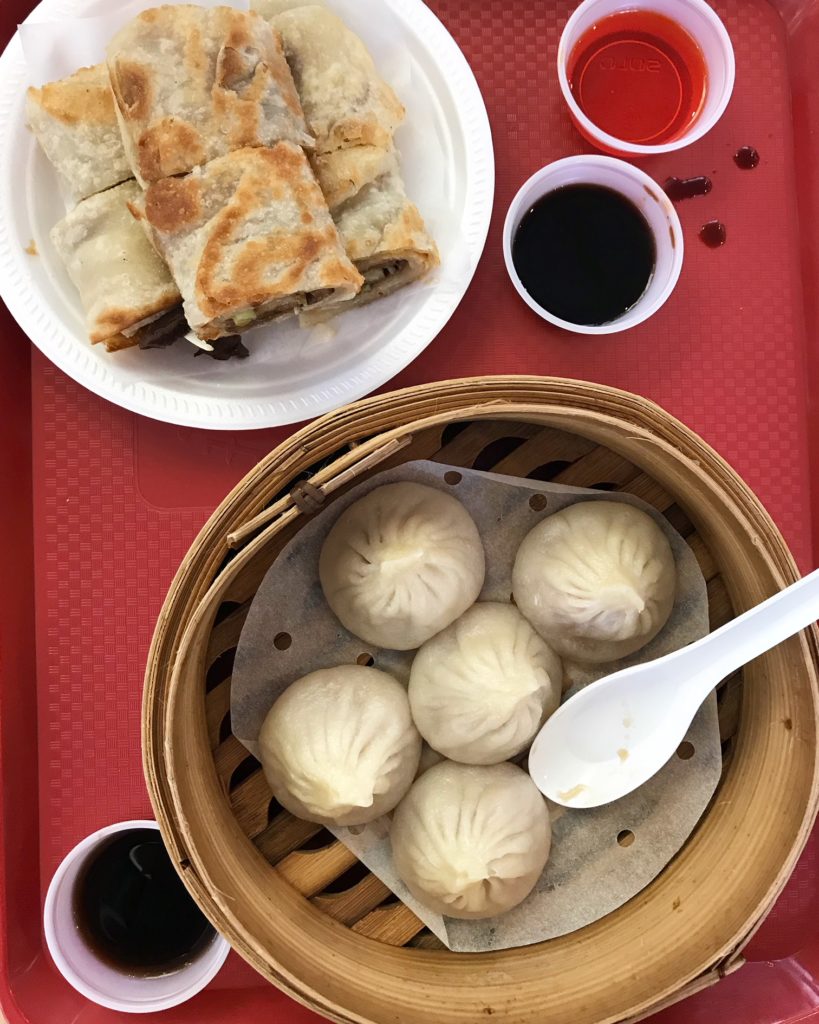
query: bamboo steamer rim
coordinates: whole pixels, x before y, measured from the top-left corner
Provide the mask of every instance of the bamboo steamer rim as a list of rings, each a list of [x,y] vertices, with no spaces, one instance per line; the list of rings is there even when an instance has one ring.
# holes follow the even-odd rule
[[[226,551],[224,536],[258,513],[289,478],[348,441],[382,430],[378,437],[362,441],[350,456],[333,464],[333,470],[362,458],[392,437],[437,424],[475,418],[529,419],[571,430],[617,449],[641,466],[640,449],[673,458],[738,527],[765,568],[757,592],[784,585],[798,574],[773,523],[739,477],[702,441],[654,404],[611,388],[557,379],[504,377],[444,383],[365,400],[307,426],[265,458],[226,499],[202,531],[174,581],[157,628],[146,678],[144,726],[146,776],[159,823],[189,887],[205,910],[246,958],[294,997],[331,1018],[344,1021],[381,1019],[356,1012],[347,996],[337,1001],[306,982],[303,973],[271,958],[266,943],[260,943],[222,891],[224,865],[200,852],[199,822],[190,820],[190,781],[180,767],[176,735],[181,712],[195,715],[195,696],[184,685],[187,657],[177,655],[170,680],[168,672],[175,650],[194,655],[229,584],[271,539],[267,533],[251,541],[207,590]],[[327,919],[279,880],[275,888],[282,918],[287,910],[298,925],[288,939],[297,943],[301,926],[333,943],[331,960],[347,961],[329,974],[369,973],[369,996],[395,981],[396,955],[404,972],[422,971],[410,984],[445,993],[450,1010],[454,981],[462,985],[466,974],[474,1008],[481,999],[507,1001],[504,1020],[558,1020],[531,974],[558,970],[565,995],[571,989],[566,976],[574,946],[582,966],[592,965],[606,938],[617,932],[619,912],[563,940],[476,958],[449,954],[442,970],[440,955],[418,950],[389,950],[356,936]],[[797,639],[787,648],[802,670],[802,701],[811,716],[800,718],[801,740],[808,742],[810,757],[802,756],[799,777],[801,811],[790,819],[787,851],[776,868],[771,866],[753,901],[720,932],[697,933],[699,946],[669,974],[648,954],[654,973],[648,986],[625,976],[622,964],[607,964],[606,988],[619,970],[624,999],[610,998],[611,1014],[601,1013],[600,994],[575,980],[588,1005],[586,1017],[572,1005],[573,1020],[615,1020],[647,1009],[737,950],[753,931],[783,885],[807,837],[817,802],[816,756],[817,650],[815,637]],[[700,833],[667,872],[628,905],[634,913],[661,896],[669,876],[692,858],[703,840]],[[225,820],[229,846],[250,854],[251,866],[262,860],[234,822],[232,832],[229,811]],[[696,928],[682,917],[677,951]],[[736,557],[729,532],[716,524],[716,535],[726,540],[729,557]],[[613,446],[611,434],[621,429],[626,416],[629,430]],[[765,595],[735,593],[739,606]],[[535,992],[538,1016],[526,1016]],[[762,783],[759,772],[744,785],[758,788]],[[441,1020],[468,1020],[454,1010]],[[273,884],[276,874],[262,862]],[[728,778],[722,793],[733,792]]]

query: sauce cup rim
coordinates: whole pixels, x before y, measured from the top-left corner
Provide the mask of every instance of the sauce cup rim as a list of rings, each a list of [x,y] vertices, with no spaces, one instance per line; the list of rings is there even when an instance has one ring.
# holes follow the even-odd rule
[[[135,819],[110,824],[88,835],[69,851],[56,870],[49,884],[44,905],[43,920],[46,944],[55,965],[65,980],[82,995],[96,1004],[125,1013],[149,1013],[171,1008],[185,1002],[207,985],[220,970],[230,950],[229,944],[217,931],[205,951],[189,964],[170,974],[162,976],[163,980],[173,978],[178,984],[166,983],[166,991],[155,996],[136,997],[127,990],[151,982],[151,978],[135,979],[123,974],[123,989],[118,994],[102,985],[98,987],[74,968],[63,947],[69,929],[76,931],[69,904],[72,898],[73,886],[67,886],[67,879],[102,841],[118,832],[142,829],[160,830],[157,822],[149,819]]]
[[[595,153],[565,158],[549,163],[534,173],[522,184],[508,208],[503,229],[503,253],[507,272],[517,292],[530,308],[543,319],[569,332],[587,335],[607,335],[621,332],[644,322],[656,313],[671,295],[679,279],[684,257],[684,244],[682,228],[677,213],[670,200],[655,181],[643,171],[620,159]],[[659,255],[661,251],[667,254],[667,272],[659,287],[654,287],[654,275],[650,281],[643,296],[619,318],[601,325],[575,324],[555,316],[534,300],[523,285],[512,258],[514,236],[523,216],[533,203],[555,189],[570,184],[600,185],[620,191],[610,180],[618,175],[629,179],[643,190],[645,201],[658,204],[668,228],[667,232],[658,232],[648,219]],[[634,198],[621,192],[631,203]]]

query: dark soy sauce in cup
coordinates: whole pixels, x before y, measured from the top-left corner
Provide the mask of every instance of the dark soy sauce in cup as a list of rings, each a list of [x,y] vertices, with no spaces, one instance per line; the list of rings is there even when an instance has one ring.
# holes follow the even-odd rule
[[[569,185],[553,190],[538,200],[522,218],[512,243],[512,259],[523,286],[539,306],[556,317],[577,325],[598,326],[615,321],[636,304],[650,282],[656,262],[656,248],[654,238],[646,219],[633,203],[614,190],[598,185]]]
[[[189,963],[210,944],[215,931],[188,893],[173,866],[158,831],[151,829],[133,829],[114,834],[91,853],[75,883],[74,896],[75,922],[85,942],[99,958],[115,969],[133,976],[149,977],[169,973]]]

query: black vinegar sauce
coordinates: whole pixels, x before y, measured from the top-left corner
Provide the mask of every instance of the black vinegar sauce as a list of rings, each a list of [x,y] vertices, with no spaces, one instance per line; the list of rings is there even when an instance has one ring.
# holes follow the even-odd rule
[[[554,316],[574,324],[588,326],[610,323],[623,315],[641,298],[652,276],[656,261],[655,242],[649,225],[635,205],[616,191],[598,185],[568,185],[546,194],[529,209],[522,219],[513,240],[512,259],[523,286],[536,303]]]
[[[119,971],[135,976],[157,976],[180,968],[194,959],[210,944],[215,932],[188,893],[173,866],[158,831],[151,829],[133,829],[116,833],[91,854],[75,884],[73,904],[75,922],[81,936],[98,957]]]

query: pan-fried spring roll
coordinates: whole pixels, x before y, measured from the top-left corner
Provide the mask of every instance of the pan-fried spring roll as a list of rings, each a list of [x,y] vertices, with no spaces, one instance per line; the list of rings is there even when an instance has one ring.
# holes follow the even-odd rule
[[[244,149],[219,158],[183,178],[169,178],[151,185],[141,206],[132,203],[132,209],[141,216],[156,247],[168,263],[183,296],[187,320],[200,338],[210,340],[240,333],[254,326],[354,296],[364,282],[347,256],[303,150],[284,141],[269,149]]]
[[[336,15],[326,8],[314,5],[288,10],[272,19],[271,23],[281,34],[287,60],[291,68],[310,132],[316,139],[316,153],[324,153],[353,146],[377,146],[385,149],[390,147],[394,131],[404,118],[404,108],[390,87],[380,76],[364,44]]]
[[[265,18],[270,19],[284,12],[295,8],[307,6],[327,6],[322,0],[250,0],[250,9]]]
[[[364,186],[371,183],[390,171],[395,161],[394,151],[390,148],[385,148],[378,146],[358,146],[346,149],[338,150],[331,153],[313,155],[312,164],[324,196],[331,211],[358,194]]]
[[[317,139],[312,164],[347,251],[366,283],[351,302],[330,304],[322,309],[305,311],[300,320],[309,324],[386,295],[418,279],[439,263],[438,251],[416,207],[407,198],[393,142],[393,134],[403,119],[405,111],[389,86],[381,79],[363,42],[325,7],[303,6],[287,10],[271,19],[281,35],[309,127]]]
[[[425,275],[440,262],[437,247],[425,228],[421,215],[407,197],[396,156],[393,150],[388,171],[373,182],[365,186],[353,197],[334,211],[333,216],[347,253],[364,279],[364,284],[356,296],[349,301],[330,304],[322,309],[305,311],[300,320],[304,325],[319,322],[345,310],[369,303],[390,294]]]
[[[93,67],[83,68],[66,78],[40,87],[27,89],[27,122],[49,160],[68,183],[75,197],[80,200],[133,177],[123,146],[106,66],[102,64]]]
[[[247,147],[270,146],[282,140],[311,145],[299,99],[277,34],[261,16],[227,7],[204,8],[186,5],[156,7],[140,14],[116,35],[108,46],[108,67],[126,152],[135,175],[142,185],[186,172],[224,154]]]
[[[133,218],[127,204],[142,195],[138,185],[132,180],[84,200],[51,230],[51,238],[80,296],[86,315],[90,340],[95,343],[105,342],[110,351],[139,343],[139,331],[166,316],[176,316],[181,298],[168,269],[152,247],[140,225]]]

